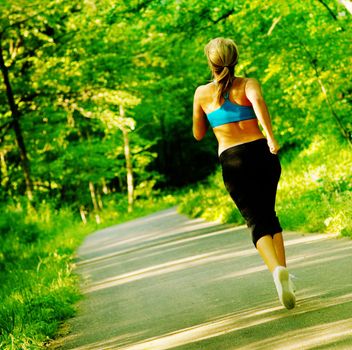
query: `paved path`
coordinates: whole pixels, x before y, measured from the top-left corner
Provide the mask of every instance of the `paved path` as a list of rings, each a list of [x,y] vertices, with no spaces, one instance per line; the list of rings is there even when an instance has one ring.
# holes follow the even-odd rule
[[[297,277],[297,307],[289,312],[279,304],[270,273],[266,270],[252,243],[246,228],[207,222],[201,219],[189,219],[172,208],[152,215],[98,231],[88,237],[78,251],[78,261],[76,271],[83,276],[82,287],[86,297],[79,303],[77,316],[69,321],[72,332],[52,345],[52,349],[99,350],[107,349],[138,350],[185,349],[189,350],[266,349],[352,349],[352,241],[347,239],[336,239],[326,235],[285,233],[285,237],[289,267]]]

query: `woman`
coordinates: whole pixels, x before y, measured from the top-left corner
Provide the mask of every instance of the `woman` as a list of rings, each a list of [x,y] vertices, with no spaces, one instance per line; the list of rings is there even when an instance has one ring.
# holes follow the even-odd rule
[[[224,183],[227,190],[240,211],[250,229],[254,245],[272,274],[280,301],[288,310],[295,307],[295,297],[286,264],[285,251],[282,234],[282,229],[275,212],[275,201],[277,186],[281,173],[281,166],[277,154],[279,146],[273,134],[269,113],[261,91],[261,87],[256,79],[239,77],[234,75],[235,69],[238,59],[238,51],[235,43],[231,39],[217,38],[210,41],[205,47],[205,51],[214,81],[206,85],[200,86],[196,89],[194,97],[193,120],[193,135],[199,141],[205,136],[208,126],[208,120],[218,141],[218,152]],[[265,133],[266,139],[259,127],[258,120]]]

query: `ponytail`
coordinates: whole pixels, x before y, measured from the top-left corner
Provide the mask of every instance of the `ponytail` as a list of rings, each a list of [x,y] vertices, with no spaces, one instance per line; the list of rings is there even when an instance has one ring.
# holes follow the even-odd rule
[[[210,41],[205,47],[205,53],[208,60],[208,64],[211,69],[214,78],[216,78],[217,86],[217,100],[220,104],[223,94],[230,90],[232,83],[234,79],[234,75],[235,67],[238,61],[238,50],[236,45],[233,40],[229,39],[221,38],[217,38]]]
[[[217,86],[217,93],[216,98],[217,96],[217,102],[220,103],[222,98],[225,93],[229,91],[232,85],[232,83],[234,79],[234,67],[230,67],[224,66],[226,67],[223,67],[219,75],[217,75],[217,80],[216,78]]]

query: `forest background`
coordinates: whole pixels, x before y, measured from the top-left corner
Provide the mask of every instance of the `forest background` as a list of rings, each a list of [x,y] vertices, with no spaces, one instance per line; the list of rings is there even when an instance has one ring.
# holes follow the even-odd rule
[[[57,334],[60,323],[75,313],[72,305],[79,297],[78,280],[72,272],[74,252],[85,236],[94,230],[172,205],[178,205],[181,212],[194,216],[238,224],[243,221],[224,188],[218,162],[216,141],[211,129],[200,143],[192,137],[192,105],[195,88],[210,81],[211,77],[203,51],[205,44],[214,37],[230,37],[238,44],[240,56],[235,75],[255,78],[260,82],[272,119],[274,131],[281,146],[280,155],[283,170],[278,192],[277,211],[285,229],[306,232],[328,232],[352,237],[352,132],[351,111],[352,91],[351,74],[351,2],[327,0],[287,1],[133,0],[128,2],[105,0],[68,1],[0,0],[0,187],[1,207],[0,230],[0,348],[43,346]]]

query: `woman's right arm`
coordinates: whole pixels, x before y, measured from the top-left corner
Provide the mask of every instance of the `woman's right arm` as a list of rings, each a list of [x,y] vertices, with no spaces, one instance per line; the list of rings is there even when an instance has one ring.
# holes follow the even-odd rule
[[[193,111],[193,136],[194,136],[196,140],[200,141],[205,135],[207,131],[208,127],[207,120],[205,114],[205,113],[202,108],[199,99],[200,101],[200,91],[202,87],[198,87],[195,92],[194,96]]]
[[[262,94],[261,88],[259,83],[256,79],[252,78],[248,78],[248,79],[245,85],[245,92],[247,97],[251,102],[256,115],[260,123],[263,128],[267,138],[269,147],[271,152],[275,154],[279,151],[279,146],[273,134],[272,128],[271,121],[268,109]]]

